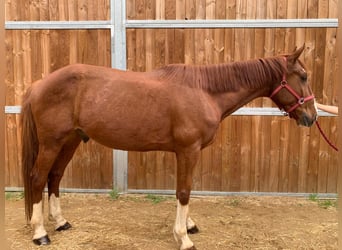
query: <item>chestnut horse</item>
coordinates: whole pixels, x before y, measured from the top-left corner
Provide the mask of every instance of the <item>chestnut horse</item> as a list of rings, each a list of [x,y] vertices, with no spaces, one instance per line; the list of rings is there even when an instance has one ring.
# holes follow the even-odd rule
[[[90,138],[107,147],[124,150],[142,151],[159,150],[175,152],[177,160],[177,186],[176,191],[177,211],[174,229],[174,236],[181,249],[196,249],[193,243],[188,236],[188,232],[196,232],[197,228],[188,213],[193,170],[199,158],[201,149],[213,142],[217,128],[222,120],[233,112],[257,97],[270,97],[278,107],[288,112],[290,117],[295,119],[298,125],[311,126],[316,119],[316,111],[313,94],[307,81],[307,74],[303,63],[298,59],[305,46],[289,54],[240,62],[204,66],[170,65],[148,72],[130,72],[102,67],[86,65],[70,65],[56,71],[31,86],[25,95],[22,107],[22,136],[23,142],[22,161],[25,191],[25,199],[26,215],[34,230],[33,240],[35,244],[42,245],[51,243],[43,224],[42,197],[44,186],[48,184],[49,210],[49,217],[56,221],[56,230],[65,230],[72,227],[61,214],[59,195],[59,184],[67,165],[81,141],[87,142]]]

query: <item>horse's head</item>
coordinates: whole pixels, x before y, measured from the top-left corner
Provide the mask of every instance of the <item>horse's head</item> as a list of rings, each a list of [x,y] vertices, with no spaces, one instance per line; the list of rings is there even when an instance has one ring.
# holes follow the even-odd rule
[[[310,87],[307,80],[307,73],[304,64],[298,59],[304,49],[304,44],[302,47],[296,50],[291,54],[284,56],[284,62],[286,63],[287,71],[283,73],[283,78],[280,82],[275,84],[273,91],[270,97],[274,102],[292,118],[296,120],[298,125],[310,126],[316,121],[317,117],[317,111],[315,104],[314,96]]]

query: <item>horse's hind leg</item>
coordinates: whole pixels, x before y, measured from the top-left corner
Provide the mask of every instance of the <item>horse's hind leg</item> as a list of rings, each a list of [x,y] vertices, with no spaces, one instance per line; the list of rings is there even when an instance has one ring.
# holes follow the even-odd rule
[[[74,153],[81,141],[77,135],[75,135],[70,138],[63,146],[55,161],[53,166],[48,176],[48,185],[49,207],[49,219],[56,221],[56,231],[68,230],[71,226],[62,215],[60,204],[59,195],[59,185],[62,177],[64,173],[66,167],[69,162],[74,154]]]
[[[48,175],[51,168],[61,148],[58,144],[47,143],[49,146],[42,144],[39,145],[39,150],[37,158],[34,166],[31,172],[31,177],[30,175],[32,185],[30,190],[27,191],[31,193],[32,198],[31,198],[33,206],[32,209],[31,224],[34,229],[33,242],[38,245],[45,245],[50,243],[50,240],[44,227],[43,210],[42,196],[43,190],[47,181]]]

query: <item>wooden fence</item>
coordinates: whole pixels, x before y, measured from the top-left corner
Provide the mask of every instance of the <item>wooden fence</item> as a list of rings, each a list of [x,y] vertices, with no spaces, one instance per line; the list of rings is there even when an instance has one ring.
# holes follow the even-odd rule
[[[308,27],[300,25],[301,20],[296,27],[248,28],[242,27],[188,28],[157,28],[147,25],[148,28],[134,26],[134,20],[151,20],[150,25],[155,20],[265,20],[316,19],[337,18],[337,2],[329,0],[311,1],[307,0],[281,1],[229,0],[225,1],[187,0],[126,0],[127,27],[125,32],[127,69],[138,71],[146,71],[170,63],[205,64],[237,61],[288,52],[305,43],[303,59],[308,68],[309,80],[318,101],[325,104],[337,105],[337,88],[336,27]],[[286,117],[249,115],[245,116],[231,116],[224,120],[220,127],[214,144],[202,151],[200,163],[195,171],[194,190],[218,191],[336,193],[337,181],[337,154],[322,140],[316,127],[308,128],[299,128]],[[22,93],[32,82],[65,65],[76,62],[111,66],[111,43],[116,34],[105,28],[93,29],[6,29],[7,69],[7,91],[6,106],[20,105]],[[24,5],[15,0],[6,2],[6,21],[76,21],[89,20],[110,21],[113,15],[109,0],[93,1],[89,0],[67,1],[31,1]],[[69,188],[111,189],[113,184],[113,161],[112,150],[91,142],[81,146],[67,169],[62,185]],[[174,189],[176,174],[174,154],[165,152],[128,152],[128,189]],[[6,147],[6,187],[21,187],[19,145],[18,114],[7,114]],[[337,117],[320,117],[320,123],[330,139],[337,142]],[[259,98],[246,106],[269,108],[274,106],[268,98]]]

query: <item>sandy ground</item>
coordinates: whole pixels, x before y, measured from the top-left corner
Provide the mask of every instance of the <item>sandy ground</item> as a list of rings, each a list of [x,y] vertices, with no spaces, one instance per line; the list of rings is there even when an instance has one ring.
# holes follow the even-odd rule
[[[70,230],[62,232],[54,232],[54,223],[46,219],[46,227],[52,242],[49,246],[37,247],[31,242],[32,230],[25,222],[23,199],[15,195],[7,195],[5,205],[6,235],[11,249],[38,249],[43,250],[60,249],[98,249],[102,250],[115,249],[135,250],[148,249],[168,250],[179,249],[173,238],[172,230],[176,211],[176,199],[172,196],[124,195],[113,201],[109,195],[81,194],[63,194],[61,201],[64,216],[73,226]],[[200,233],[190,236],[198,250],[227,249],[337,249],[337,209],[333,204],[337,201],[327,201],[328,205],[323,201],[312,201],[307,198],[279,197],[242,197],[192,197],[190,205],[191,216],[200,229]]]

